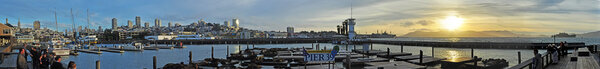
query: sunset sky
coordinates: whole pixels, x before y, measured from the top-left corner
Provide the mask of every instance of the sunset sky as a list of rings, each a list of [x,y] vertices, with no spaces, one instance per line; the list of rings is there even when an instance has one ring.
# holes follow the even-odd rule
[[[285,31],[285,27],[289,26],[294,27],[298,31],[306,30],[325,31],[332,31],[336,30],[336,25],[340,25],[344,19],[350,18],[350,10],[351,0],[204,0],[200,1],[196,0],[91,0],[2,0],[0,3],[0,13],[1,23],[5,23],[5,18],[9,18],[9,23],[16,25],[18,17],[25,27],[31,27],[34,20],[40,20],[42,25],[52,29],[56,29],[54,22],[54,12],[57,11],[60,32],[71,27],[71,16],[69,12],[72,7],[75,17],[76,23],[85,27],[86,21],[86,9],[89,9],[90,19],[92,28],[96,28],[101,25],[105,29],[110,27],[110,19],[117,18],[120,25],[126,25],[126,21],[130,20],[134,21],[135,16],[141,16],[142,22],[149,22],[152,27],[155,18],[161,19],[164,27],[170,21],[177,23],[188,24],[201,19],[213,23],[218,23],[222,24],[224,20],[230,20],[236,17],[240,19],[240,26],[246,28],[261,30]],[[521,34],[540,35],[549,35],[561,32],[574,33],[582,33],[596,31],[600,31],[600,3],[596,0],[356,0],[352,1],[353,9],[353,18],[357,18],[357,32],[361,34],[368,33],[373,33],[379,30],[391,31],[392,33],[400,35],[415,31],[510,31]]]

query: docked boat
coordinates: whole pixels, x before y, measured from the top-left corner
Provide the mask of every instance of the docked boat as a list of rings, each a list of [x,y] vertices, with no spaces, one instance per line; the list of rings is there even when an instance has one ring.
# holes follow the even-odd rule
[[[144,49],[144,45],[143,47],[142,43],[131,43],[129,44],[116,46],[112,48],[107,48],[110,49],[116,50],[131,51],[143,51]]]

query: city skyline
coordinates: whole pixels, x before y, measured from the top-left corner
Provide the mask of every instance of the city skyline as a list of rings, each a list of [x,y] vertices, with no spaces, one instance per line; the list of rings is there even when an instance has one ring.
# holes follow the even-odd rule
[[[337,26],[345,19],[350,18],[350,0],[314,1],[316,0],[304,1],[255,1],[251,0],[239,1],[117,1],[40,1],[27,0],[23,1],[3,1],[1,7],[11,11],[1,11],[0,18],[8,18],[11,25],[16,25],[18,18],[22,22],[23,27],[32,27],[33,21],[39,20],[42,26],[54,29],[54,10],[57,14],[61,32],[65,28],[71,28],[71,20],[70,9],[73,8],[73,13],[79,26],[86,26],[86,10],[89,9],[91,26],[89,27],[93,29],[103,25],[105,29],[111,28],[111,19],[116,17],[118,26],[126,26],[128,20],[138,23],[154,23],[155,19],[159,19],[166,23],[172,22],[173,24],[177,23],[188,25],[201,19],[211,23],[222,24],[225,20],[231,23],[233,18],[238,18],[240,27],[259,30],[272,31],[285,31],[287,27],[293,27],[299,31],[306,31],[310,30],[321,31],[335,31]],[[452,24],[450,25],[457,25],[452,31],[494,31],[503,30],[524,34],[539,35],[537,34],[550,35],[560,32],[575,33],[584,33],[588,32],[599,31],[600,21],[597,20],[600,16],[598,1],[590,0],[528,0],[515,2],[513,1],[483,1],[471,0],[449,1],[444,0],[422,1],[417,0],[397,1],[390,0],[378,1],[358,1],[352,1],[354,11],[352,17],[356,19],[356,32],[362,34],[385,30],[400,35],[416,31],[448,31],[449,25],[441,26],[446,24],[440,20],[448,19],[448,16],[453,16],[463,20],[460,25]],[[140,16],[141,22],[137,22],[135,16]],[[6,21],[2,20],[0,22],[4,23]],[[168,26],[163,23],[162,26]]]

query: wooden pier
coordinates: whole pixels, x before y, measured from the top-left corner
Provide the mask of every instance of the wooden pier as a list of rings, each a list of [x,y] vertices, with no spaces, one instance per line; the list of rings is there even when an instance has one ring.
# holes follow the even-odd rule
[[[551,57],[553,55],[548,53],[543,53],[541,58],[539,59],[543,60],[540,62],[542,66],[541,65],[542,68],[551,69],[600,69],[599,52],[598,54],[597,47],[599,45],[590,45],[590,46],[579,48],[575,48],[573,52],[560,57],[560,59],[556,64],[552,64],[552,59],[556,59]],[[532,68],[532,64],[534,64],[533,59],[535,58],[533,58],[521,63],[519,63],[519,64],[509,68],[510,69],[520,69],[525,68],[527,67]]]

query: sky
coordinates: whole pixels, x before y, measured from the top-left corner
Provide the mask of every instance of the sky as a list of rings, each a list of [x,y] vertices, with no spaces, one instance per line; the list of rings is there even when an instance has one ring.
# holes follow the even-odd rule
[[[74,26],[89,26],[95,29],[101,26],[105,29],[111,27],[111,19],[116,17],[120,26],[125,26],[128,20],[134,21],[136,16],[141,16],[142,23],[149,22],[150,26],[154,26],[154,19],[162,19],[162,26],[166,26],[167,22],[180,23],[186,25],[201,19],[211,23],[217,23],[221,24],[225,21],[230,21],[234,18],[239,18],[241,27],[252,29],[270,31],[285,31],[286,27],[294,27],[296,31],[335,31],[337,25],[341,25],[344,20],[350,18],[355,18],[357,23],[355,28],[358,34],[373,33],[380,31],[401,35],[416,31],[509,31],[521,34],[542,35],[549,35],[561,32],[574,33],[583,33],[587,32],[600,31],[600,2],[597,0],[1,0],[0,5],[1,10],[0,13],[1,23],[5,23],[5,18],[8,18],[9,23],[16,25],[18,18],[24,27],[32,27],[33,21],[39,20],[43,27],[47,27],[51,29],[58,29],[63,32],[65,28],[70,28]],[[460,26],[454,30],[449,30],[444,28],[443,20],[450,16],[462,18]],[[90,24],[87,23],[86,17],[86,10],[89,10]],[[58,25],[54,23],[54,15],[55,11],[57,15]],[[70,9],[73,9],[73,17],[71,17]],[[70,19],[74,17],[74,22]]]

